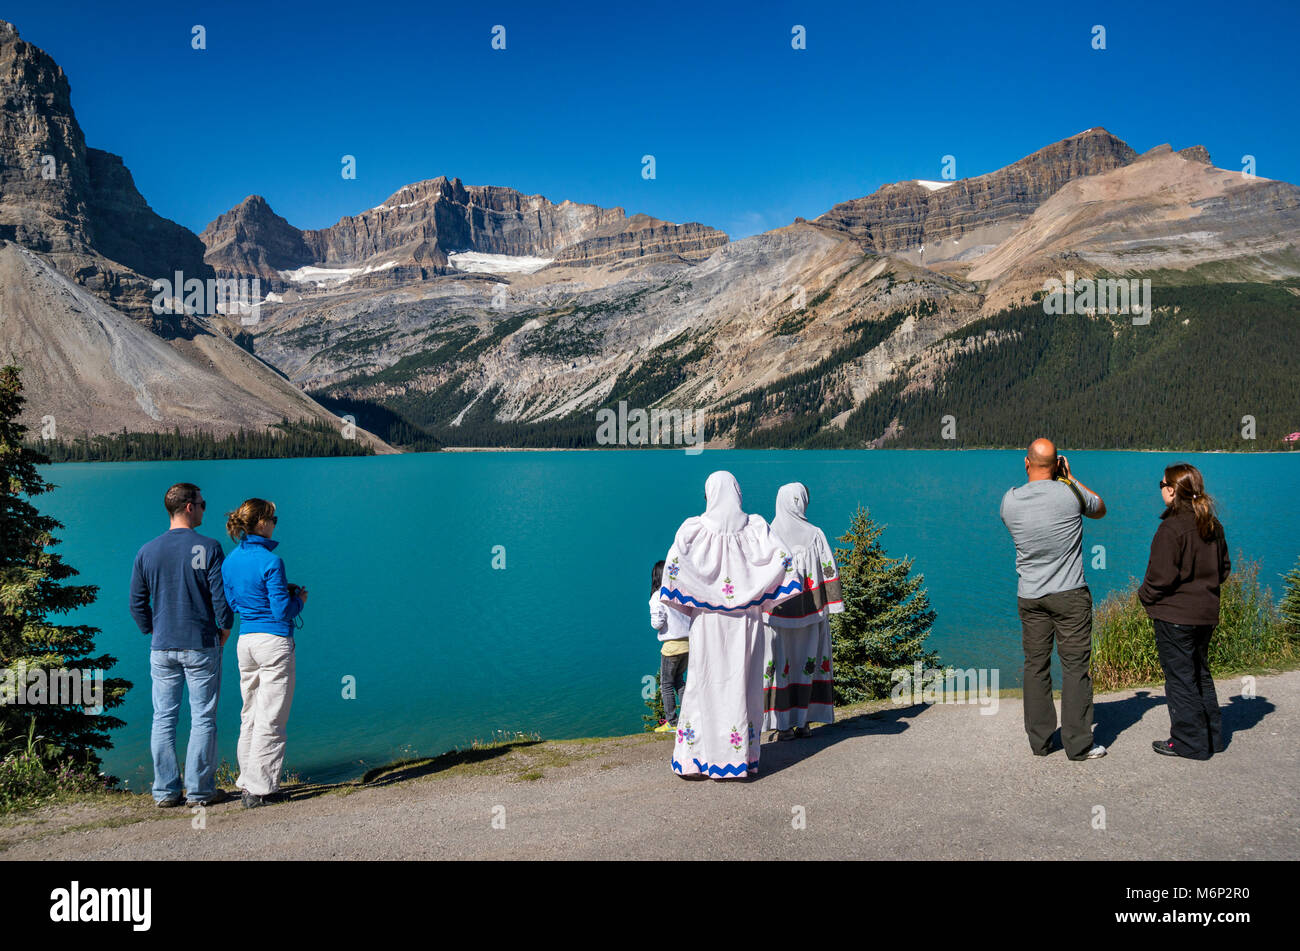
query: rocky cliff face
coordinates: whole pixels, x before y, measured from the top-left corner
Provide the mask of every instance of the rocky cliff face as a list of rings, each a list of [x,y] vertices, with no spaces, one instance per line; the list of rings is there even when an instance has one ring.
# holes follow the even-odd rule
[[[54,421],[58,439],[120,431],[203,430],[221,435],[243,428],[257,429],[285,418],[339,423],[336,417],[300,392],[275,371],[229,339],[219,318],[152,315],[152,276],[207,279],[214,274],[203,262],[204,245],[193,233],[151,211],[119,156],[87,147],[71,106],[69,83],[62,70],[44,51],[21,40],[13,26],[0,20],[0,317],[0,354],[24,368],[24,422],[39,433],[46,417]],[[366,432],[357,437],[386,450]]]
[[[877,253],[908,251],[925,244],[927,261],[954,258],[978,248],[983,249],[1006,238],[1014,228],[1068,181],[1127,165],[1137,156],[1132,148],[1103,129],[1091,129],[1040,150],[998,171],[949,183],[929,183],[931,188],[914,181],[887,185],[871,195],[838,204],[816,220],[821,224],[847,233]]]
[[[623,210],[567,201],[557,203],[500,186],[466,186],[458,179],[445,176],[404,186],[378,206],[354,216],[347,216],[328,229],[296,231],[255,196],[210,224],[203,234],[208,262],[222,274],[256,276],[283,282],[280,272],[308,265],[333,269],[356,268],[366,272],[350,279],[380,286],[458,273],[448,255],[461,252],[547,259],[571,266],[617,266],[631,261],[700,260],[728,241],[725,233],[697,223],[673,224],[641,214],[628,218]]]
[[[0,191],[0,237],[50,255],[60,269],[106,300],[138,318],[152,319],[150,279],[180,270],[188,277],[206,278],[213,274],[203,263],[203,244],[188,230],[155,214],[141,195],[119,157],[87,147],[71,106],[70,86],[61,68],[42,50],[20,39],[15,26],[0,20]]]
[[[1171,283],[1181,271],[1180,284],[1194,280],[1271,281],[1300,273],[1300,187],[1211,166],[1205,148],[1198,146],[1176,152],[1165,144],[1108,173],[1071,180],[1039,207],[1011,238],[983,257],[966,273],[969,279],[987,284],[985,313],[1029,299],[1049,277],[1062,281],[1067,270],[1082,278],[1103,271],[1114,274],[1161,273],[1157,284]]]
[[[658,261],[698,261],[708,257],[714,250],[727,244],[727,235],[715,229],[698,223],[676,224],[659,220],[644,214],[639,214],[627,219],[618,219],[600,228],[591,236],[562,248],[555,253],[555,263],[582,266],[617,267],[633,263],[648,263]]]

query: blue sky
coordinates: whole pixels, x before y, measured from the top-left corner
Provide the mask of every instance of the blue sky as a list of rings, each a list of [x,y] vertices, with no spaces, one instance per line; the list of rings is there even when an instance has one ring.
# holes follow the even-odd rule
[[[121,154],[154,210],[195,230],[254,192],[297,227],[318,228],[378,204],[404,184],[445,174],[472,184],[490,184],[719,227],[736,238],[819,215],[835,203],[909,177],[938,179],[943,155],[955,155],[957,177],[980,175],[1088,127],[1103,126],[1141,152],[1160,144],[1207,146],[1216,165],[1236,170],[1250,153],[1261,176],[1300,183],[1298,5],[1291,3],[890,3],[494,3],[183,2],[119,4],[49,0],[0,13],[59,62],[72,83],[73,105],[89,145]],[[344,154],[357,157],[356,180],[339,175]],[[207,50],[191,49],[193,25],[206,27]],[[791,29],[806,27],[807,50],[791,49]],[[641,157],[655,155],[657,178],[641,178]],[[506,50],[491,49],[492,27],[506,27]],[[1094,24],[1106,29],[1106,50],[1092,49]]]

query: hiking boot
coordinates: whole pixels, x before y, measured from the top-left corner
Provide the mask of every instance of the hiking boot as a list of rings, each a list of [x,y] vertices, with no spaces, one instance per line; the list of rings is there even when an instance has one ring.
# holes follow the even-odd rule
[[[182,804],[183,798],[177,795],[160,800],[154,801],[157,808],[172,808],[177,807]]]
[[[242,806],[246,809],[261,807],[267,803],[267,797],[256,795],[251,793],[246,790],[242,790],[241,797]]]
[[[811,729],[805,725],[794,729],[794,734],[795,738],[807,738],[811,737],[812,733]]]
[[[1172,756],[1180,756],[1174,749],[1172,739],[1165,739],[1163,740],[1157,740],[1152,742],[1152,747],[1154,751],[1163,755]]]
[[[191,808],[200,806],[205,807],[225,802],[229,800],[230,796],[224,790],[218,789],[211,796],[201,799],[186,799],[186,806]]]

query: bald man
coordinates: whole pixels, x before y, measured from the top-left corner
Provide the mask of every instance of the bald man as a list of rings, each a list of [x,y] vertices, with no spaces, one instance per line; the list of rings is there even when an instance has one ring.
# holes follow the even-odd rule
[[[1047,438],[1039,438],[1030,444],[1024,462],[1028,483],[1006,491],[999,512],[1015,543],[1018,581],[1018,603],[1025,660],[1023,682],[1025,727],[1033,754],[1048,755],[1057,725],[1050,666],[1054,639],[1062,670],[1061,742],[1070,760],[1095,759],[1105,755],[1106,748],[1092,741],[1092,687],[1090,673],[1092,598],[1084,577],[1082,553],[1082,517],[1099,519],[1107,513],[1103,500],[1071,475],[1068,461]]]

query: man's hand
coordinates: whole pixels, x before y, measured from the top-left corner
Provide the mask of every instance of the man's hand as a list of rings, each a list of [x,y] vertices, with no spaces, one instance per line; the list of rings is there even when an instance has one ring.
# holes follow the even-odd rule
[[[1070,468],[1068,458],[1064,455],[1058,455],[1058,471],[1059,475],[1067,479],[1071,478]]]
[[[223,648],[231,633],[231,629],[220,629],[220,642],[219,646]]]

